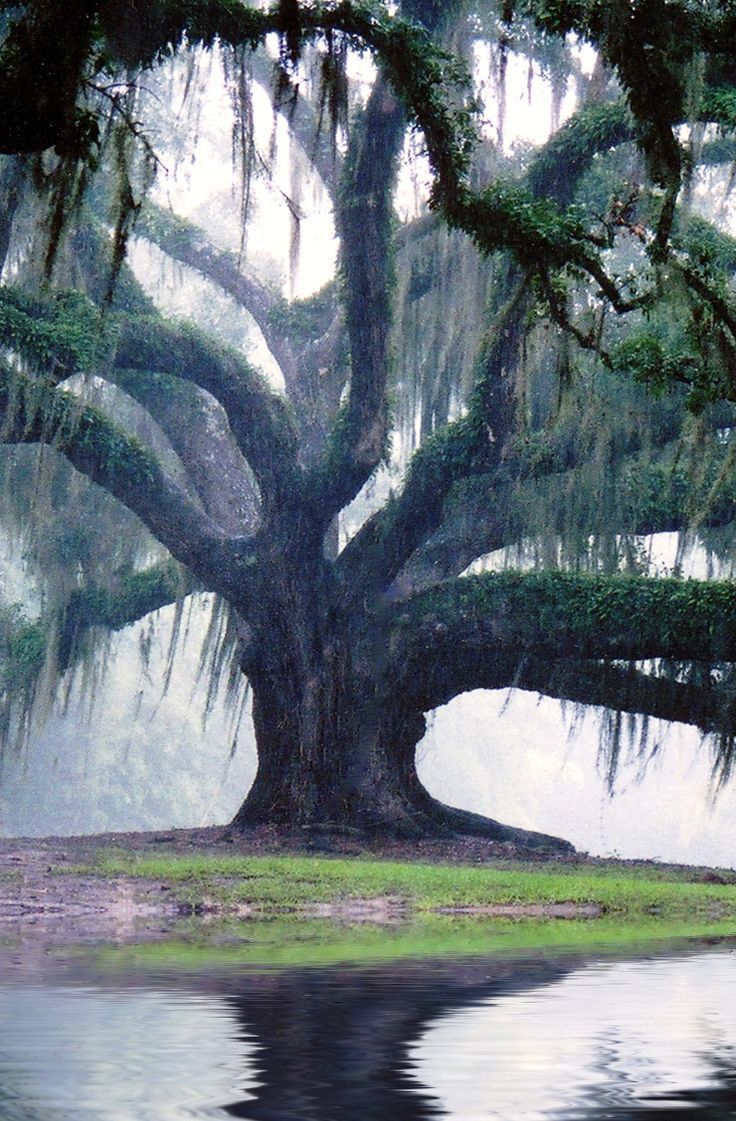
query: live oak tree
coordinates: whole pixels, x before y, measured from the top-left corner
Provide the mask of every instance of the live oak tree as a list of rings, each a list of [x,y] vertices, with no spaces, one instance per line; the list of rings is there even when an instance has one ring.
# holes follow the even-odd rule
[[[57,671],[69,665],[88,627],[120,627],[195,589],[215,591],[228,606],[238,668],[251,682],[258,775],[232,825],[393,831],[409,835],[448,831],[564,847],[564,843],[441,805],[418,782],[414,756],[429,711],[468,689],[513,686],[622,711],[688,721],[717,736],[725,775],[731,752],[730,662],[734,660],[736,591],[731,584],[553,572],[460,576],[483,553],[565,528],[561,494],[575,499],[577,537],[729,523],[733,515],[730,399],[736,394],[736,242],[693,211],[696,168],[728,164],[736,125],[735,14],[724,4],[676,0],[503,4],[406,0],[400,5],[282,1],[268,8],[230,0],[156,0],[141,10],[132,2],[40,0],[0,7],[5,37],[0,52],[0,151],[4,152],[0,252],[11,257],[0,299],[2,439],[8,445],[46,445],[133,513],[173,558],[107,582],[72,581],[52,646]],[[155,169],[155,149],[138,119],[136,98],[166,59],[220,49],[235,94],[245,200],[253,163],[251,86],[267,72],[276,106],[331,194],[340,242],[340,282],[307,301],[287,302],[197,229],[144,197]],[[238,351],[155,313],[124,262],[132,231],[217,284],[253,315],[284,378],[285,394],[276,393]],[[476,305],[492,308],[470,385],[457,375],[467,297],[457,280],[443,288],[443,318],[413,344],[414,375],[421,380],[421,437],[398,489],[339,552],[335,526],[389,454],[392,424],[414,433],[415,408],[390,397],[409,393],[407,326],[427,291],[438,292],[443,253],[474,266]],[[516,160],[503,149],[505,70],[514,51],[551,75],[555,119],[580,41],[597,51],[592,75],[579,68],[577,108],[538,151]],[[398,228],[392,202],[407,128],[422,139],[431,174],[429,212]],[[500,100],[493,145],[483,130],[464,62],[477,38],[492,43]],[[6,628],[8,663],[32,673],[49,653],[37,627]],[[366,101],[349,106],[346,58],[351,51],[370,52],[378,71]],[[697,436],[697,479],[682,470],[682,422],[688,410]],[[121,390],[154,424],[132,436],[117,412]],[[307,54],[321,66],[321,91],[313,96],[298,84]],[[30,197],[43,217],[42,252],[22,221]],[[77,391],[80,376],[93,374],[96,404]],[[262,51],[270,36],[279,44],[276,60]]]

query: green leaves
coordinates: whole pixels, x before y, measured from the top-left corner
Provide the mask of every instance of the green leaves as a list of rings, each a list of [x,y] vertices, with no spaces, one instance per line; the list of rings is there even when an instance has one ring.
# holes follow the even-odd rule
[[[649,331],[642,331],[629,337],[615,348],[612,354],[613,368],[618,371],[633,376],[635,380],[646,385],[657,394],[665,393],[671,387],[674,380],[678,380],[688,374],[697,374],[700,365],[696,355],[685,353],[668,354],[662,341]]]
[[[5,643],[5,664],[2,674],[2,681],[7,686],[12,685],[17,686],[31,685],[36,679],[44,663],[47,649],[47,635],[40,625],[33,623],[22,623],[9,634]]]
[[[114,332],[109,321],[104,321],[101,312],[79,291],[61,291],[48,300],[30,296],[18,288],[0,287],[0,342],[23,357],[37,371],[56,375],[57,380],[77,372],[92,372],[108,360],[115,342]]]

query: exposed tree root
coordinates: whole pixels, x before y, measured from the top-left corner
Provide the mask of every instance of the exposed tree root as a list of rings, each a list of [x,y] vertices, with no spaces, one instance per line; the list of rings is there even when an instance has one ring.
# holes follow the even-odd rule
[[[544,850],[549,852],[570,853],[576,852],[574,846],[568,841],[562,838],[505,824],[479,814],[453,807],[427,796],[428,808],[426,815],[428,826],[427,836],[437,835],[470,836],[484,838],[498,842],[509,842],[518,846]]]
[[[337,820],[318,819],[301,823],[281,823],[280,828],[304,838],[316,847],[329,847],[329,838],[345,838],[369,844],[371,840],[393,838],[406,841],[447,840],[471,837],[549,853],[570,854],[576,851],[573,845],[563,838],[511,826],[481,815],[444,804],[422,791],[421,797],[410,805],[403,799],[392,799],[389,805],[383,802],[369,808],[363,807],[357,814]],[[227,830],[226,837],[231,838],[263,825],[273,825],[273,818],[265,815],[261,821],[257,813],[249,813],[247,801]]]

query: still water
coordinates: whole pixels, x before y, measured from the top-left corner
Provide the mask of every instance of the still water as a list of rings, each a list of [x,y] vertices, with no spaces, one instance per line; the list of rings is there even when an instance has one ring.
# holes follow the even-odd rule
[[[345,964],[254,967],[229,960],[226,967],[201,961],[174,968],[159,951],[153,961],[86,951],[62,957],[44,952],[37,962],[5,950],[0,978],[0,1118],[5,1121],[174,1121],[235,1117],[261,1121],[417,1121],[441,1117],[464,1121],[528,1119],[532,1121],[597,1121],[601,1119],[736,1118],[736,950],[729,941],[615,953],[543,951]]]

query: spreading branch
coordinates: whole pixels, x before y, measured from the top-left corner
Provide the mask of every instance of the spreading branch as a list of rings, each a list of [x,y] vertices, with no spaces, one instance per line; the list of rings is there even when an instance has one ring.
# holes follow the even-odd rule
[[[440,523],[446,497],[452,486],[459,480],[478,473],[486,473],[498,466],[509,439],[513,413],[513,381],[511,374],[516,365],[523,323],[529,306],[528,282],[524,277],[517,284],[507,302],[497,314],[487,339],[483,361],[485,371],[468,414],[425,441],[412,457],[401,494],[390,502],[363,526],[343,552],[338,563],[348,592],[360,601],[364,584],[379,592],[386,590],[409,558],[432,534]]]
[[[213,247],[202,230],[148,201],[136,227],[136,234],[155,244],[171,258],[196,271],[231,297],[252,316],[283,376],[286,392],[294,407],[293,421],[300,434],[299,461],[310,464],[323,449],[327,429],[334,419],[345,377],[338,362],[344,336],[344,322],[333,285],[326,300],[323,293],[314,299],[289,305],[253,275],[244,273],[236,256]],[[310,314],[311,308],[318,301],[324,305],[317,314]]]
[[[531,573],[510,572],[459,579],[415,598],[395,612],[391,658],[392,672],[405,677],[415,670],[426,680],[436,679],[440,688],[451,687],[455,693],[471,687],[464,681],[470,671],[496,659],[582,659],[637,660],[660,658],[684,661],[722,662],[736,660],[736,628],[732,623],[736,610],[736,585],[729,582],[706,582],[640,578],[628,576],[588,577],[562,573]]]
[[[259,517],[259,496],[249,468],[234,440],[224,412],[215,399],[196,386],[178,381],[164,374],[114,368],[106,371],[105,380],[115,385],[143,406],[165,435],[184,468],[194,491],[210,518],[232,537],[254,531]]]
[[[61,672],[69,666],[84,634],[92,628],[99,627],[117,631],[138,621],[153,612],[178,601],[196,590],[196,585],[190,574],[172,562],[168,561],[117,578],[111,587],[93,587],[73,591],[64,609],[57,639],[57,659]]]
[[[338,215],[351,367],[348,401],[335,425],[324,462],[318,466],[311,481],[320,518],[325,526],[361,489],[385,453],[388,422],[386,391],[389,371],[390,297],[392,270],[392,196],[397,160],[405,129],[405,113],[385,83],[379,80],[372,92],[359,126],[354,129]]]
[[[297,484],[297,465],[295,436],[285,402],[270,390],[262,377],[255,372],[237,352],[215,344],[188,326],[178,327],[156,318],[145,322],[138,318],[122,319],[115,363],[120,368],[165,373],[192,383],[210,393],[223,406],[236,441],[257,479],[265,507],[278,507],[281,502],[290,502]]]
[[[676,676],[644,672],[634,664],[609,664],[597,662],[527,660],[518,665],[515,675],[506,684],[560,700],[694,726],[703,732],[732,737],[736,731],[736,714],[729,692],[718,683],[707,678],[694,683],[679,680]]]
[[[568,495],[589,495],[576,515],[575,530],[582,541],[593,535],[609,536],[614,525],[616,534],[645,535],[691,529],[697,511],[697,526],[719,527],[731,523],[736,516],[736,493],[732,480],[723,477],[723,453],[700,465],[702,472],[697,490],[676,467],[680,443],[664,421],[652,434],[644,457],[635,433],[623,434],[613,447],[605,469],[606,503],[600,503],[601,468],[585,460],[592,450],[579,440],[565,455],[530,466],[523,458],[505,465],[503,471],[463,481],[450,491],[440,526],[411,557],[389,591],[390,598],[404,598],[458,576],[478,557],[536,536],[542,524],[546,533],[562,537],[569,528]],[[577,465],[568,470],[563,469],[577,458]],[[651,458],[657,448],[661,454]]]
[[[77,470],[105,489],[132,511],[164,546],[207,586],[226,595],[243,594],[235,566],[228,563],[238,550],[214,523],[162,469],[154,455],[135,439],[126,435],[99,410],[84,405],[72,393],[50,387],[5,370],[0,372],[0,441],[6,444],[47,444],[63,454]]]
[[[278,298],[269,288],[252,275],[244,274],[235,254],[215,248],[199,228],[177,217],[170,211],[149,201],[143,210],[136,225],[136,234],[158,246],[167,256],[192,269],[215,283],[253,317],[282,373],[287,386],[293,384],[297,377],[296,358],[282,333],[274,325],[274,313],[278,306]]]

